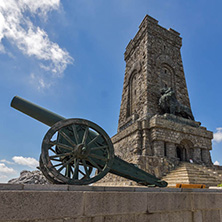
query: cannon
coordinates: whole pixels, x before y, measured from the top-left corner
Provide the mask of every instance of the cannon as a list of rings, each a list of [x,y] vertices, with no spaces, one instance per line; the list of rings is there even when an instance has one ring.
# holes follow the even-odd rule
[[[87,185],[96,182],[105,176],[108,172],[134,181],[142,185],[149,186],[153,186],[166,187],[168,183],[140,169],[136,165],[129,163],[114,155],[114,150],[112,142],[110,138],[102,128],[93,122],[83,119],[75,118],[67,119],[15,95],[11,102],[12,107],[41,122],[51,127],[43,138],[40,157],[39,160],[39,168],[47,179],[52,183],[56,184]]]

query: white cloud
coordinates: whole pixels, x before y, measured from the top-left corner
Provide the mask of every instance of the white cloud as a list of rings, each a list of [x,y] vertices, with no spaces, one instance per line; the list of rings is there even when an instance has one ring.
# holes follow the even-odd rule
[[[4,163],[0,163],[0,172],[3,173],[8,173],[6,174],[11,173],[15,173],[16,171],[12,168],[7,167]]]
[[[219,166],[221,164],[217,161],[215,161],[214,164],[215,165]]]
[[[29,157],[15,156],[11,159],[16,163],[22,165],[28,166],[29,167],[34,168],[40,165],[39,164],[39,163],[36,159]]]
[[[0,179],[6,179],[9,178],[5,175],[0,175]]]
[[[45,76],[41,74],[37,75],[33,73],[31,73],[29,77],[30,83],[33,85],[37,85],[37,88],[38,90],[50,88],[50,87],[52,84],[52,80],[48,80]]]
[[[5,38],[13,44],[17,46],[19,50],[21,50],[23,54],[34,57],[38,60],[41,61],[40,68],[42,68],[46,71],[51,73],[53,78],[59,78],[63,76],[63,73],[67,66],[67,65],[72,63],[73,59],[65,49],[61,49],[58,44],[51,41],[50,40],[46,32],[39,27],[34,26],[30,18],[35,16],[39,16],[45,20],[47,19],[47,13],[52,10],[58,10],[60,5],[60,0],[40,0],[36,1],[32,0],[8,0],[6,1],[0,1],[0,52],[5,52],[6,50],[2,43],[2,39]],[[40,84],[37,86],[44,88],[44,84]]]
[[[216,128],[216,131],[213,135],[213,139],[214,141],[220,143],[218,142],[222,142],[222,127],[218,127],[220,128]]]
[[[1,159],[3,160],[0,160],[0,162],[10,164],[14,164],[14,163],[9,161],[5,159]]]

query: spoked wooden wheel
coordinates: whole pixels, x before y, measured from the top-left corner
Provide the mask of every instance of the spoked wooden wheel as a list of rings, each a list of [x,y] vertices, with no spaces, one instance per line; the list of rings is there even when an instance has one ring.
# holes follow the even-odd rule
[[[42,144],[42,152],[40,158],[42,162],[40,168],[45,176],[52,182],[57,183],[62,183],[80,185],[84,185],[96,182],[108,173],[113,163],[114,157],[114,152],[112,143],[109,137],[103,129],[94,123],[83,119],[66,119],[58,122],[51,127],[44,137]]]

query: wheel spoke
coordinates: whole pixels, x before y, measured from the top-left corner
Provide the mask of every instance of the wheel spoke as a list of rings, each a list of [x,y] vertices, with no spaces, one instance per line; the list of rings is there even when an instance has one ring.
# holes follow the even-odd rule
[[[57,154],[55,150],[54,151],[51,147],[49,148],[53,153]]]
[[[83,163],[86,174],[87,178],[91,177],[90,176],[89,171],[88,171],[86,163],[84,159],[83,158],[82,163]]]
[[[65,144],[60,143],[56,141],[50,141],[49,144],[52,145],[56,145],[58,147],[65,148],[63,149],[71,150],[72,152],[73,149],[74,148]]]
[[[73,146],[76,147],[76,145],[70,137],[65,134],[67,133],[65,133],[61,130],[60,129],[59,133],[63,138]]]
[[[79,172],[84,176],[86,176],[85,172],[84,174],[79,168]]]
[[[88,138],[89,127],[86,127],[85,130],[82,140],[82,144],[86,144],[87,136]]]
[[[60,172],[64,169],[62,168],[65,168],[64,164],[63,166],[62,166],[56,171]]]
[[[70,164],[66,165],[65,177],[66,176],[70,178]]]
[[[101,135],[97,135],[97,136],[93,138],[94,139],[90,141],[87,145],[88,147],[90,145],[97,140],[100,136]]]
[[[65,175],[66,176],[68,176],[68,166],[66,166]]]
[[[89,162],[100,171],[102,171],[102,169],[98,166],[96,162],[94,162],[89,156],[88,158]]]
[[[56,157],[65,157],[71,155],[73,153],[69,152],[71,153],[63,153],[50,156],[49,157],[50,159]]]
[[[79,139],[76,127],[75,123],[74,125],[73,123],[72,128],[76,142],[76,144],[79,144]]]
[[[50,150],[57,154],[56,149],[55,151],[52,149],[52,145],[53,146],[55,145],[50,143],[50,142],[57,142],[55,141],[51,141],[50,140],[49,145],[51,145],[51,147],[48,148],[50,149]],[[62,151],[57,145],[56,148],[60,151],[58,152],[62,153]]]
[[[52,166],[55,167],[63,165],[63,163],[58,164]]]
[[[51,158],[50,156],[50,160],[53,161],[62,162],[62,160],[54,158]]]
[[[107,145],[103,145],[105,146],[101,146],[90,148],[92,150],[97,150],[109,148],[108,147]]]
[[[92,153],[90,153],[89,156],[93,158],[99,159],[100,160],[107,161],[108,159],[102,156],[99,156]]]
[[[79,158],[77,161],[75,158],[74,163],[75,167],[73,175],[73,179],[77,179],[78,181],[79,164]]]
[[[72,168],[74,166],[70,165],[70,170],[73,175],[74,172]]]

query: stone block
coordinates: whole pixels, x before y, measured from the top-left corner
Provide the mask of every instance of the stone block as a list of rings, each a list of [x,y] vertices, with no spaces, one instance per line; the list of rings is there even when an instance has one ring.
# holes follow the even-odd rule
[[[52,184],[43,185],[39,184],[24,184],[24,188],[22,189],[27,190],[37,190],[41,191],[39,190],[44,191],[68,191],[68,185],[64,185]]]
[[[172,212],[168,213],[168,219],[169,217],[168,221],[171,222],[171,221],[174,222],[174,221],[177,222],[191,222],[192,220],[192,212],[190,211],[178,211],[176,212]],[[163,216],[161,219],[161,222],[166,222],[166,219],[165,221]]]
[[[151,187],[135,187],[135,192],[160,192],[161,188]]]
[[[137,222],[137,219],[136,219],[134,214],[129,214],[127,215],[114,215],[116,216],[112,215],[104,216],[104,221],[102,222]]]
[[[183,193],[177,192],[179,193],[175,193],[171,192],[173,193],[148,193],[148,203],[147,201],[148,207],[148,211],[149,213],[160,212],[171,211],[175,211],[175,209],[178,211],[187,211],[191,210],[191,201],[192,199],[190,194],[188,193]]]
[[[112,186],[114,187],[104,187],[105,189],[105,191],[112,192],[110,191],[121,192],[134,192],[135,190],[135,188],[133,187],[118,187]]]
[[[65,218],[64,217],[63,222],[75,222],[75,218]]]
[[[104,186],[81,186],[69,185],[68,188],[69,191],[99,191],[101,192],[105,190]]]
[[[39,221],[34,220],[32,221],[28,220],[28,222],[64,222],[64,220],[62,219],[45,219],[47,220],[44,219],[42,220],[37,220]],[[18,221],[20,222],[24,221],[22,220],[23,221]],[[15,222],[14,220],[13,222]],[[70,220],[70,222],[71,222],[71,221]]]
[[[64,218],[81,216],[83,213],[83,194],[80,192],[74,192],[50,191],[52,192],[46,191],[22,191],[24,192],[18,191],[0,191],[0,217],[2,221],[11,220],[36,220]]]
[[[221,222],[220,212],[219,210],[206,210],[202,211],[202,222]]]
[[[97,217],[93,217],[91,222],[104,222],[104,216],[95,216]]]
[[[182,192],[182,189],[180,188],[173,188],[168,187],[164,188],[160,188],[160,192],[175,192],[173,193],[178,192]]]
[[[203,222],[202,213],[199,209],[198,211],[194,211],[193,214],[193,222]]]
[[[92,222],[92,218],[90,217],[79,217],[81,218],[77,218],[72,222]]]
[[[207,192],[205,193],[193,193],[193,210],[206,210],[222,208],[222,193],[216,192],[218,193],[212,193],[214,192],[207,193]]]
[[[161,219],[161,214],[150,214],[146,213],[146,214],[135,215],[136,221],[137,222],[162,222]],[[167,222],[166,220],[165,222]]]
[[[103,193],[97,192],[95,193],[87,192],[83,195],[85,195],[85,203],[89,203],[90,204],[85,204],[85,210],[84,214],[87,216],[108,215],[119,214],[138,213],[145,213],[147,210],[147,195],[148,194],[132,192],[134,193],[120,192],[107,192]]]
[[[1,183],[0,186],[0,190],[23,190],[24,185],[22,184],[11,184]]]

